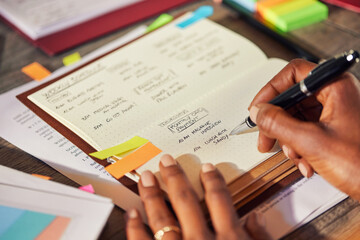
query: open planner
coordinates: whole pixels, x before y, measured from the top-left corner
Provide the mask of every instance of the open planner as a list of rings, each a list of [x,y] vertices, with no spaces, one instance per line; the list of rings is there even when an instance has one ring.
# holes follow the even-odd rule
[[[259,153],[257,149],[257,131],[235,136],[229,136],[230,131],[248,115],[247,107],[259,89],[287,64],[281,59],[268,59],[262,51],[250,41],[208,19],[203,19],[183,28],[178,25],[191,17],[190,12],[178,18],[173,22],[91,62],[63,76],[22,94],[17,97],[32,110],[86,153],[105,150],[136,138],[146,139],[143,145],[122,153],[110,161],[96,159],[96,161],[105,166],[113,176],[129,187],[135,186],[139,174],[147,169],[159,176],[159,160],[162,153],[171,153],[183,168],[193,184],[198,195],[202,198],[202,192],[199,176],[201,164],[209,162],[215,165],[223,174],[231,192],[236,205],[246,202],[255,194],[262,191],[295,170],[294,165],[277,149],[265,154]],[[142,162],[133,169],[128,169],[125,176],[114,174],[113,170],[117,165],[128,166],[128,162]]]

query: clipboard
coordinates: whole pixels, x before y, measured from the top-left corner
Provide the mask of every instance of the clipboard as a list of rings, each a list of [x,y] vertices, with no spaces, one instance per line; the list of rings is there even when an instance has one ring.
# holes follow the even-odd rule
[[[51,56],[72,48],[83,43],[114,31],[118,29],[158,14],[180,5],[194,1],[195,0],[144,0],[140,2],[119,9],[77,25],[44,37],[34,40],[29,37],[10,22],[1,16],[1,19],[9,25],[30,42],[37,47],[41,49],[46,53]]]

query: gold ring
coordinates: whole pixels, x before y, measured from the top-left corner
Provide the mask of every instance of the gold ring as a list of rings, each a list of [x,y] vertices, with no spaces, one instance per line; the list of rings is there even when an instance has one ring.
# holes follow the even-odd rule
[[[174,225],[169,225],[171,226],[166,226],[159,230],[154,234],[154,239],[157,240],[162,240],[163,237],[165,233],[172,231],[174,231],[179,234],[181,233],[181,232],[180,228]]]

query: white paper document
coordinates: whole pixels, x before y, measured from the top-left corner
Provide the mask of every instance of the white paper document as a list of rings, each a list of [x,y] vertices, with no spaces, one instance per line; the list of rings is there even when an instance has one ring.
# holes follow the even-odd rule
[[[134,207],[140,210],[143,216],[145,216],[140,197],[114,179],[98,164],[52,128],[17,100],[15,96],[23,92],[40,84],[39,82],[31,82],[0,95],[0,110],[2,113],[0,120],[0,136],[25,151],[41,160],[72,180],[82,185],[92,184],[97,194],[109,197],[113,200],[116,205],[126,210]],[[81,61],[69,66],[57,70],[53,74],[42,81],[47,81],[67,72],[90,60],[99,56],[110,50],[120,46],[144,34],[146,30],[146,26],[140,26],[122,37],[83,57]]]
[[[278,239],[284,236],[299,227],[310,221],[341,201],[345,199],[347,195],[338,190],[325,181],[321,176],[316,174],[308,179],[304,178],[275,195],[255,209],[253,211],[263,214],[266,224],[266,229],[267,231],[273,239]]]
[[[103,228],[113,208],[111,199],[99,196],[82,191],[78,189],[50,181],[41,179],[0,165],[0,205],[13,208],[22,209],[69,218],[70,221],[60,239],[97,239]],[[0,216],[1,219],[5,216]]]

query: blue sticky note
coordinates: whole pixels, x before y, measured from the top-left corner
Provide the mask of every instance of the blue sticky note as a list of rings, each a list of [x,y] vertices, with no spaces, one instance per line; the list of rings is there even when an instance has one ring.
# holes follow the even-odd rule
[[[15,208],[5,206],[1,206],[0,204],[0,236],[15,222],[24,214],[26,210]]]
[[[178,24],[176,25],[180,28],[185,28],[194,23],[204,18],[206,18],[212,15],[213,13],[213,7],[211,6],[201,6],[196,10],[194,11],[192,16],[189,18]]]
[[[23,239],[21,240],[33,239],[37,237],[55,218],[57,216],[48,214],[30,211],[26,211],[10,226],[9,226],[7,230],[0,236],[0,240],[13,239]]]

